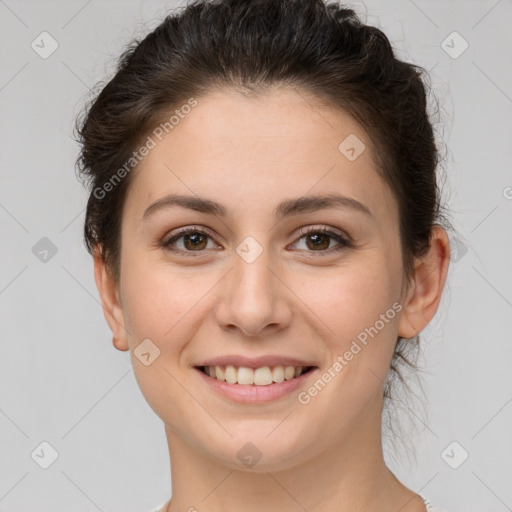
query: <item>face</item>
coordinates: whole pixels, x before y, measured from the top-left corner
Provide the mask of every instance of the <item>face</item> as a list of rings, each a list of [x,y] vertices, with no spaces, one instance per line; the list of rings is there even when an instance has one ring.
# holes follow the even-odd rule
[[[148,403],[163,420],[168,431],[204,457],[229,467],[243,467],[243,454],[263,454],[254,470],[277,470],[301,464],[326,451],[358,439],[377,438],[383,386],[403,317],[404,285],[397,204],[387,184],[380,178],[372,157],[373,148],[364,129],[344,113],[321,104],[312,97],[284,89],[251,99],[229,90],[208,94],[151,150],[135,173],[124,207],[122,220],[120,284],[111,324],[117,349],[130,349],[136,378]],[[220,377],[256,379],[256,384],[226,383],[206,375],[200,368],[217,365]],[[366,147],[339,151],[340,142],[355,135]],[[144,349],[146,365],[135,355],[142,340]],[[189,197],[189,201],[171,202],[170,195]]]

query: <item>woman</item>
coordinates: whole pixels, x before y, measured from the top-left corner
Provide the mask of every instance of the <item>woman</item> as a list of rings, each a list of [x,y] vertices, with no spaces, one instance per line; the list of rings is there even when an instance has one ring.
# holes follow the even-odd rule
[[[78,164],[91,185],[85,224],[85,241],[94,258],[95,278],[116,349],[130,352],[137,381],[149,405],[164,422],[171,462],[172,499],[157,510],[260,511],[381,511],[422,512],[435,509],[426,499],[404,486],[385,464],[382,451],[381,418],[389,381],[438,308],[449,264],[449,246],[436,179],[438,154],[427,113],[422,69],[396,59],[386,36],[378,29],[362,24],[352,10],[317,0],[227,0],[220,2],[198,0],[179,13],[168,17],[140,43],[136,42],[121,55],[117,73],[94,100],[77,126],[82,146]]]

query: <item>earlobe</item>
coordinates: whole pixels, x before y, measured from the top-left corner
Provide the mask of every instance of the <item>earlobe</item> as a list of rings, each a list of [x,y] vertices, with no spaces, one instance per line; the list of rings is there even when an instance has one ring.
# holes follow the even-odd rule
[[[109,271],[99,248],[94,251],[94,272],[95,280],[100,296],[105,318],[113,334],[113,344],[118,350],[125,351],[129,349],[125,324],[124,315],[120,300],[118,287],[113,277]]]
[[[408,293],[403,305],[402,315],[399,321],[398,330],[399,336],[408,339],[412,338],[425,328],[432,319],[437,311],[446,279],[450,257],[450,250],[448,236],[445,230],[439,226],[435,226],[432,230],[430,247],[427,253],[416,261],[413,279]]]

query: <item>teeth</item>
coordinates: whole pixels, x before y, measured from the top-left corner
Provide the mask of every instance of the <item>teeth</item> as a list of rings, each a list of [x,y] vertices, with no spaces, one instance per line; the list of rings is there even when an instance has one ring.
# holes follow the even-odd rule
[[[238,384],[246,384],[244,385],[253,384],[254,382],[254,370],[250,368],[242,367],[241,366],[238,370],[238,378],[237,380]]]
[[[215,366],[215,373],[216,379],[221,380],[225,380],[225,373],[220,366]]]
[[[295,378],[300,376],[307,367],[279,366],[272,367],[266,366],[255,369],[244,367],[237,367],[229,365],[225,367],[215,366],[204,367],[204,373],[215,379],[227,382],[231,384],[254,385],[262,386],[271,384],[274,382],[278,383]]]
[[[268,385],[273,383],[273,376],[272,372],[268,366],[267,367],[257,368],[254,372],[254,385]]]
[[[292,366],[286,366],[284,370],[284,376],[285,380],[291,380],[295,375],[295,368]]]
[[[279,383],[284,381],[284,368],[281,366],[277,366],[273,368],[272,374],[272,378],[274,382]]]
[[[238,376],[238,372],[236,368],[232,365],[228,365],[226,368],[225,375],[225,379],[227,383],[233,384],[237,383]]]

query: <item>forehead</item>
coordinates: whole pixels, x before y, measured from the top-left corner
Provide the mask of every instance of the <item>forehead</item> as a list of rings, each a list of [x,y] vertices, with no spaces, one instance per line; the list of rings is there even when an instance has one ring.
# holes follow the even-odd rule
[[[212,92],[197,100],[198,104],[179,124],[181,137],[200,148],[207,146],[212,150],[219,149],[221,158],[233,143],[240,147],[272,150],[272,155],[300,159],[310,152],[317,160],[319,156],[318,149],[324,150],[329,147],[337,151],[341,134],[358,134],[361,139],[366,138],[364,131],[353,119],[342,111],[326,104],[306,93],[283,87],[258,96],[248,96],[236,90],[230,89]],[[287,150],[294,146],[296,151],[290,154]]]
[[[280,89],[255,97],[249,97],[233,90],[217,91],[196,99],[197,104],[159,139],[152,135],[155,145],[134,172],[132,184],[126,201],[130,203],[130,210],[140,213],[149,203],[168,193],[183,193],[207,196],[232,205],[259,206],[270,205],[273,197],[298,197],[312,193],[338,192],[355,197],[362,202],[373,203],[376,214],[395,208],[389,189],[379,176],[373,157],[372,145],[364,129],[346,113],[330,106],[307,94],[289,89]]]

